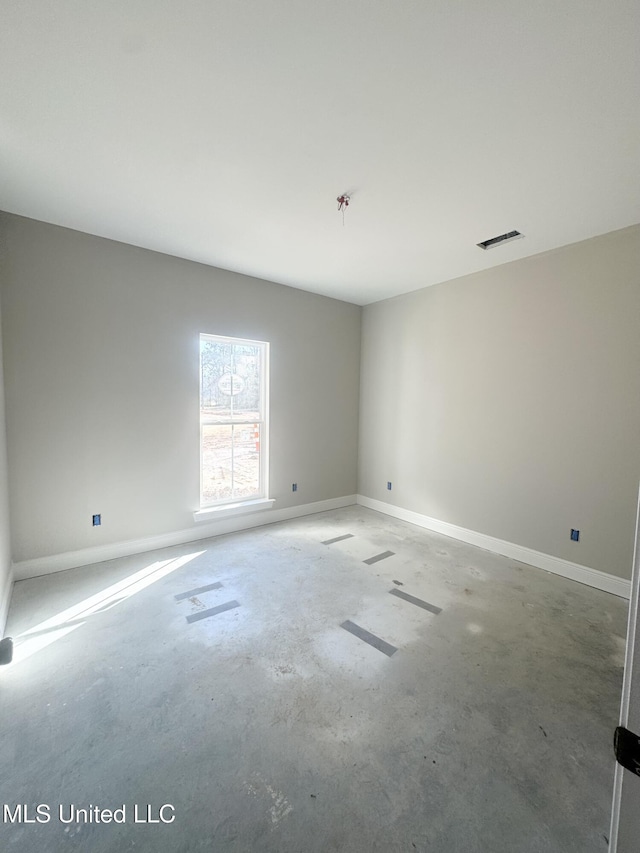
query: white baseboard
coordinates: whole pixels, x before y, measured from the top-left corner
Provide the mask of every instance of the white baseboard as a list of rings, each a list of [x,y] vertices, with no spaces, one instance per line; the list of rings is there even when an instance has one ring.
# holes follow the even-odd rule
[[[630,595],[630,581],[610,574],[525,547],[496,538],[374,499],[358,495],[357,503],[363,506],[492,552],[530,565],[618,596],[629,599]]]
[[[3,595],[0,599],[0,637],[6,621],[12,582],[154,550],[187,543],[317,513],[341,508],[355,503],[461,541],[627,599],[630,595],[630,581],[607,573],[471,530],[361,495],[352,495],[281,509],[271,509],[241,517],[222,519],[187,529],[145,538],[93,547],[19,562],[14,564]]]
[[[26,560],[13,564],[13,576],[16,581],[53,573],[109,560],[196,541],[243,530],[356,504],[356,494],[280,509],[269,509],[262,512],[253,512],[245,516],[220,519],[209,523],[200,523],[195,527],[151,537],[87,548],[81,550]]]
[[[0,589],[0,639],[4,638],[4,634],[10,603],[14,578],[14,573],[12,568],[10,568],[2,589]]]

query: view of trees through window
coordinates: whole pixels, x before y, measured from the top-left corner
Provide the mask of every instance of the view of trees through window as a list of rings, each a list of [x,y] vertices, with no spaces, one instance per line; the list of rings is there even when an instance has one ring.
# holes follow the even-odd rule
[[[264,496],[261,444],[265,439],[264,400],[265,394],[264,383],[267,343],[200,335],[200,366],[201,370],[200,397],[201,423],[201,502],[203,506]]]

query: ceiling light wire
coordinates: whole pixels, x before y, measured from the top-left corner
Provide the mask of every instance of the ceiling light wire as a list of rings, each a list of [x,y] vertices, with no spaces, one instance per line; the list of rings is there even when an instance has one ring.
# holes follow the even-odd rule
[[[344,226],[344,216],[346,208],[349,206],[350,201],[350,197],[347,193],[343,193],[343,194],[337,197],[338,206],[337,210],[342,212],[343,228]]]

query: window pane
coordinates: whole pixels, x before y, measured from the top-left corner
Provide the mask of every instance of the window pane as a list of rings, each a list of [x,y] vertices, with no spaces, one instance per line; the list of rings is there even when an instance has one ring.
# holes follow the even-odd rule
[[[260,360],[261,352],[258,346],[247,344],[237,345],[233,345],[233,386],[232,407],[234,418],[241,420],[252,420],[261,418],[261,365]]]
[[[233,348],[230,343],[201,339],[201,413],[206,416],[228,421],[232,414],[231,400],[234,389],[233,384],[229,379],[233,374]]]
[[[249,344],[235,344],[203,338],[201,344],[201,414],[205,417],[220,422],[227,422],[234,419],[247,421],[261,419],[261,385],[262,371],[260,346]]]
[[[245,425],[216,425],[202,426],[202,500],[203,504],[226,500],[228,501],[252,497],[260,493],[260,438],[261,432],[259,424]]]
[[[234,499],[244,499],[260,493],[260,427],[256,424],[250,425],[234,425],[233,430],[234,472],[234,490],[233,495]]]
[[[232,500],[232,459],[233,455],[232,442],[232,426],[207,425],[202,427],[202,503],[209,503],[221,500]]]
[[[268,475],[260,441],[266,442],[266,405],[269,343],[201,334],[200,344],[201,481],[202,485],[201,504],[205,506],[235,502],[262,497],[266,494]]]

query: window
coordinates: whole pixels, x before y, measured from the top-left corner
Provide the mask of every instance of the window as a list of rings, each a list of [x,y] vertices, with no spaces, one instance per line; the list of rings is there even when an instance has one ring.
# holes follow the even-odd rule
[[[263,342],[200,334],[201,506],[211,507],[267,498],[267,411],[269,343]]]

